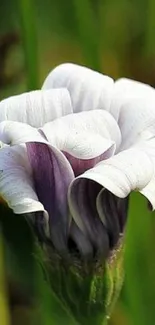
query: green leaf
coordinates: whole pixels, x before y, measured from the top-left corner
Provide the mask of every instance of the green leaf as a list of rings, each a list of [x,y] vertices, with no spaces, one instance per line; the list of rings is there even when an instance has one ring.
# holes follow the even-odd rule
[[[147,205],[146,200],[139,193],[134,193],[131,197],[128,223],[127,230],[126,242],[125,265],[126,278],[125,285],[126,292],[129,305],[129,314],[132,318],[133,324],[140,325],[153,324],[155,319],[155,310],[154,306],[155,296],[155,268],[154,243],[155,219],[154,214],[149,211]]]
[[[9,307],[8,300],[6,284],[6,272],[4,255],[4,251],[3,238],[2,233],[0,228],[0,314],[1,324],[5,325],[9,325],[11,324],[10,319]]]

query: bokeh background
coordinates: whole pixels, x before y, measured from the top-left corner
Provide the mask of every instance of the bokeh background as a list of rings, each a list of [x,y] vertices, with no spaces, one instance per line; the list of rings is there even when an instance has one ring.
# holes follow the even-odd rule
[[[63,62],[74,62],[86,65],[110,75],[115,78],[123,76],[129,77],[155,85],[155,41],[154,37],[155,23],[155,5],[153,0],[72,0],[45,0],[44,2],[40,0],[33,1],[1,0],[0,3],[0,84],[1,98],[5,96],[23,91],[32,85],[27,82],[30,62],[37,67],[35,82],[39,88],[47,73],[55,66]]]
[[[123,76],[145,82],[155,86],[155,0],[43,0],[0,0],[0,99],[29,90],[40,88],[44,79],[50,70],[57,65],[64,62],[72,62],[84,65],[111,76],[115,79]],[[2,211],[0,217],[2,221],[0,243],[0,325],[25,325],[38,324],[37,312],[32,307],[30,294],[32,287],[39,302],[43,302],[40,307],[42,318],[41,324],[50,325],[59,323],[64,324],[63,320],[57,318],[58,306],[52,305],[50,301],[48,289],[45,290],[43,282],[37,267],[29,253],[33,245],[27,225],[25,221],[8,214],[2,215]],[[126,237],[125,272],[125,281],[120,298],[114,309],[110,325],[155,325],[155,258],[154,249],[155,245],[154,234],[155,227],[154,214],[148,211],[146,202],[139,194],[133,194],[130,201],[129,218]],[[21,283],[25,285],[26,293],[21,292]]]

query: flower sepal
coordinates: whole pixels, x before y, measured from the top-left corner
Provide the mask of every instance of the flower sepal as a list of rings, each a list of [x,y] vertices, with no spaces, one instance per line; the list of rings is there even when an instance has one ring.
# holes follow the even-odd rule
[[[58,256],[53,257],[49,257],[49,260],[45,262],[45,266],[47,273],[47,280],[52,291],[57,297],[66,311],[68,311],[79,325],[85,325],[89,323],[91,325],[103,325],[107,324],[120,293],[124,279],[123,264],[124,246],[122,240],[121,240],[107,261],[99,264],[90,262],[86,263],[75,263],[74,259],[63,262]]]

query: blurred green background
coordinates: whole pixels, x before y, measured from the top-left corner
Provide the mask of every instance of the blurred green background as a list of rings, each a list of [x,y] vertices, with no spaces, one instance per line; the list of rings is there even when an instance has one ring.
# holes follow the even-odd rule
[[[45,0],[44,2],[40,0],[35,1],[1,0],[0,3],[0,83],[1,99],[5,96],[23,91],[28,88],[33,88],[34,83],[39,87],[47,74],[53,67],[63,62],[73,62],[86,65],[110,75],[115,78],[122,76],[126,76],[155,85],[155,43],[154,39],[155,23],[155,5],[154,0],[73,0]],[[32,85],[27,81],[30,63],[32,69],[37,69]]]
[[[145,82],[155,86],[155,0],[47,0],[43,1],[23,0],[0,0],[0,99],[32,89],[40,88],[44,79],[50,70],[57,65],[64,62],[73,62],[87,66],[109,75],[115,79],[124,76]],[[30,293],[35,292],[36,300],[42,301],[39,311],[41,325],[62,324],[70,325],[74,324],[59,317],[59,306],[52,304],[48,288],[45,288],[42,277],[31,253],[34,244],[29,230],[25,221],[7,214],[0,213],[2,223],[1,230],[0,255],[0,325],[25,325],[38,324],[38,303],[36,314],[34,303],[32,308]],[[125,283],[119,300],[115,308],[109,325],[155,325],[155,276],[154,231],[155,227],[154,214],[149,212],[145,201],[138,193],[131,196],[126,241],[125,268]],[[21,291],[21,281],[25,287],[24,295]]]

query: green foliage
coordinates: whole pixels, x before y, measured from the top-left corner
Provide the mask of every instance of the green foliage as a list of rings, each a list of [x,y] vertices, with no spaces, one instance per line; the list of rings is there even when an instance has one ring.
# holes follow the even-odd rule
[[[128,226],[127,230],[126,247],[126,256],[125,260],[126,276],[126,283],[125,281],[128,303],[129,301],[129,309],[131,313],[132,317],[132,322],[136,325],[140,325],[153,324],[155,320],[155,310],[154,306],[155,296],[155,267],[154,244],[154,237],[155,223],[154,214],[147,210],[147,204],[144,198],[138,194],[133,194],[131,200],[130,205],[131,203],[130,209]]]
[[[5,273],[4,256],[4,252],[3,241],[2,232],[0,232],[0,313],[1,321],[3,325],[10,325],[10,313],[8,305],[8,300],[6,288],[6,277]]]
[[[37,41],[35,17],[35,12],[34,1],[32,0],[20,0],[18,1],[19,5],[19,10],[21,21],[21,33],[24,47],[25,51],[25,62],[27,74],[27,90],[33,90],[38,88],[38,54]]]

